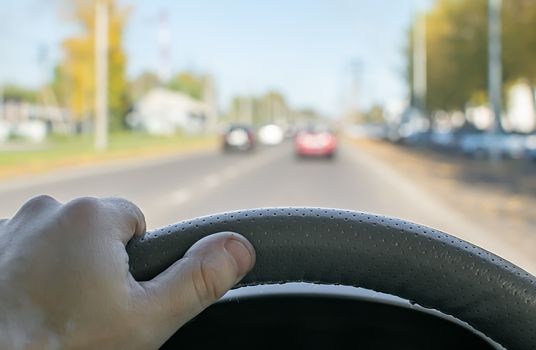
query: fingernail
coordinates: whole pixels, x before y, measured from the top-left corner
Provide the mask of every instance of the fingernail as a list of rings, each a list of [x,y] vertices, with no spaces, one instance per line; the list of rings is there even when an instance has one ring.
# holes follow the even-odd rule
[[[247,247],[245,243],[231,237],[225,244],[225,248],[229,254],[233,257],[237,265],[238,271],[238,275],[241,277],[245,275],[252,268],[253,264],[253,257],[252,248]]]

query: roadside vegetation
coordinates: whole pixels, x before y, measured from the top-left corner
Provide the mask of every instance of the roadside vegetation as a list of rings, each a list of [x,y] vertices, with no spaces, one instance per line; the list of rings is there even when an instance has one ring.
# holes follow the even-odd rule
[[[134,158],[139,159],[143,157],[168,155],[198,150],[209,149],[216,145],[216,138],[212,136],[191,136],[179,134],[170,136],[153,136],[145,133],[131,132],[116,132],[111,134],[109,148],[105,151],[95,151],[92,134],[74,136],[54,135],[48,138],[45,144],[39,144],[37,148],[25,142],[13,142],[8,150],[0,148],[0,179],[8,178],[32,173],[49,171],[65,167],[109,162],[115,160]]]

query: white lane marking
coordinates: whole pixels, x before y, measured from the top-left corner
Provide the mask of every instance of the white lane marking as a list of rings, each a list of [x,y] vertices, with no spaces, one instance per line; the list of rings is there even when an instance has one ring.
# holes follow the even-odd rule
[[[230,165],[232,166],[229,166],[223,170],[223,177],[228,180],[232,179],[240,175],[242,169],[234,165]]]
[[[222,183],[222,180],[220,176],[215,174],[210,174],[206,176],[205,176],[202,182],[204,187],[208,189],[212,189],[218,186]]]
[[[284,154],[284,150],[280,150],[279,152],[276,152],[249,160],[245,160],[237,164],[231,164],[216,173],[209,174],[201,178],[198,182],[190,184],[188,187],[182,187],[171,193],[171,201],[177,205],[184,205],[189,201],[194,199],[194,193],[196,198],[202,196],[211,190],[212,190],[245,174],[259,168]]]
[[[172,193],[172,201],[176,204],[182,204],[188,201],[192,196],[192,192],[188,189],[180,189]]]

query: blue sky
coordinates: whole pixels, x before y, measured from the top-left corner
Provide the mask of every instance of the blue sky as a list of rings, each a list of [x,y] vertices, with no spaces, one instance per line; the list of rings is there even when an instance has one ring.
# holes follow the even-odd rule
[[[120,0],[123,4],[132,6],[133,10],[126,29],[125,48],[128,54],[128,76],[134,76],[145,70],[156,70],[159,64],[157,39],[159,14],[164,11],[168,14],[172,39],[171,61],[173,70],[193,69],[203,72],[210,72],[216,79],[220,100],[224,105],[233,94],[259,93],[274,88],[285,93],[292,105],[299,107],[313,107],[328,113],[338,113],[348,96],[348,88],[352,62],[359,61],[362,68],[359,103],[363,105],[401,100],[406,96],[406,88],[403,80],[405,32],[414,14],[414,0],[197,0]],[[30,86],[37,86],[50,76],[50,69],[61,57],[60,42],[77,29],[67,22],[61,8],[62,0],[1,0],[3,4],[0,16],[0,83],[10,82]],[[38,57],[45,47],[48,59],[40,64]]]

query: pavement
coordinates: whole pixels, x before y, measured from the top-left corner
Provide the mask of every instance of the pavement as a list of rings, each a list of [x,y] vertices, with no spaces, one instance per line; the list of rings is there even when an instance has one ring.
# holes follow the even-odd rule
[[[334,161],[319,159],[301,160],[294,157],[290,142],[279,146],[259,149],[252,154],[223,154],[217,151],[199,152],[187,155],[169,156],[158,159],[122,162],[110,165],[80,168],[21,178],[0,184],[0,217],[11,217],[28,198],[40,194],[48,194],[63,202],[79,196],[119,196],[127,198],[139,205],[144,212],[149,230],[184,219],[226,211],[257,207],[291,206],[330,207],[348,209],[402,218],[441,230],[480,246],[511,261],[531,273],[536,275],[536,254],[502,239],[500,233],[484,228],[465,214],[448,205],[435,193],[425,190],[409,177],[398,172],[387,163],[373,157],[358,146],[343,143]]]

